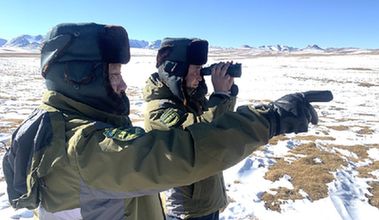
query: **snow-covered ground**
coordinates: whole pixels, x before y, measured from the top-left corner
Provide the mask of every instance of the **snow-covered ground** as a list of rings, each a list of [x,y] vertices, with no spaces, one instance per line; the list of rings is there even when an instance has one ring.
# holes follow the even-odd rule
[[[208,63],[232,60],[243,64],[243,77],[235,80],[240,89],[238,105],[265,102],[276,99],[288,93],[311,90],[332,90],[335,99],[328,103],[314,103],[319,115],[319,125],[311,126],[309,133],[296,135],[292,134],[273,139],[269,144],[258,149],[248,158],[224,172],[230,203],[221,214],[221,219],[257,219],[261,220],[308,219],[356,220],[378,219],[379,213],[379,54],[352,54],[348,55],[328,54],[302,54],[270,56],[259,56],[247,53],[244,49],[232,51],[219,49],[211,51]],[[44,87],[42,78],[39,73],[39,56],[20,56],[14,55],[0,56],[0,151],[1,159],[4,152],[4,145],[19,122],[24,119],[37,106]],[[128,94],[131,101],[131,118],[138,125],[142,126],[144,104],[141,93],[145,81],[155,70],[155,57],[156,51],[144,49],[132,49],[132,58],[129,64],[123,67],[123,75],[128,85]],[[25,210],[14,211],[7,202],[6,187],[2,173],[0,172],[0,219],[32,219],[32,212]],[[212,85],[207,77],[208,85]]]

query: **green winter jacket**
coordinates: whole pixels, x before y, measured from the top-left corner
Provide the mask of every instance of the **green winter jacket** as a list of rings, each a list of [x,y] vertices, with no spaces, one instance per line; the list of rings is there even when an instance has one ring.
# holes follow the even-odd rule
[[[158,193],[177,186],[188,185],[218,173],[234,165],[246,157],[259,146],[267,143],[269,138],[269,122],[258,112],[246,106],[241,107],[235,112],[226,113],[209,123],[199,123],[189,126],[185,129],[172,129],[168,131],[160,131],[156,130],[146,133],[137,128],[132,126],[128,117],[110,114],[93,108],[52,91],[44,93],[43,104],[37,109],[40,121],[36,121],[38,130],[33,141],[34,151],[31,161],[31,168],[27,173],[27,197],[38,197],[44,210],[53,213],[70,210],[78,210],[83,219],[164,219]],[[36,118],[32,115],[14,135],[14,142],[22,144],[24,135],[28,129],[29,122]]]
[[[192,124],[200,122],[210,122],[215,118],[228,111],[233,111],[236,101],[236,97],[228,97],[224,95],[211,95],[209,101],[205,98],[205,94],[201,97],[190,97],[187,103],[195,103],[191,105],[187,105],[172,93],[169,88],[161,81],[156,73],[148,79],[144,92],[144,98],[147,103],[145,111],[145,129],[148,131],[155,129],[160,130],[168,130],[171,128],[176,127],[184,129]],[[224,180],[222,172],[215,175],[186,186],[175,187],[165,192],[165,199],[166,211],[168,215],[183,219],[190,218],[194,218],[208,215],[226,207],[228,202],[225,190]],[[199,85],[206,86],[204,82]]]

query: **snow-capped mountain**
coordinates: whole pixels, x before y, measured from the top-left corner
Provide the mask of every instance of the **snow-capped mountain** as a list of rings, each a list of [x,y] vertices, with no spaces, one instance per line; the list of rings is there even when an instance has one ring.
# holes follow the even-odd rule
[[[150,42],[144,40],[140,40],[130,39],[129,42],[131,48],[143,48],[156,49],[160,47],[161,41],[162,40],[158,40]]]
[[[161,45],[161,40],[155,40],[157,41],[153,41],[149,43],[148,48],[153,49],[158,49]]]
[[[0,38],[0,47],[10,47],[28,49],[39,49],[43,41],[43,36],[41,35],[34,36],[28,35],[21,35],[8,41],[4,39]],[[155,49],[160,47],[161,41],[162,40],[158,40],[150,42],[143,40],[139,40],[129,39],[130,47],[135,48],[146,48]]]
[[[304,48],[297,48],[285,45],[275,44],[277,45],[263,45],[258,47],[254,47],[246,44],[238,48],[228,48],[231,49],[242,49],[249,52],[247,53],[258,55],[262,54],[267,55],[274,54],[303,53],[325,53],[340,54],[363,53],[371,53],[377,51],[374,49],[345,48],[328,48],[324,49],[317,45],[316,44],[310,45]],[[24,51],[32,51],[39,50],[43,41],[43,36],[41,35],[34,36],[28,35],[22,35],[8,41],[5,39],[0,38],[0,48],[12,48],[17,50],[21,49]],[[158,49],[161,44],[161,40],[150,41],[131,39],[130,38],[129,43],[131,48]],[[210,49],[226,49],[223,47],[210,45]]]
[[[0,38],[0,47],[4,45],[5,43],[6,45],[7,40]]]
[[[266,51],[279,52],[288,52],[297,51],[298,49],[296,48],[284,45],[266,45],[258,47],[258,49],[261,49]]]
[[[320,51],[324,51],[324,49],[323,49],[317,45],[316,44],[312,45],[309,45],[305,48],[301,50],[313,50]]]
[[[249,45],[241,45],[241,48],[246,49],[251,49],[254,48]]]
[[[9,41],[2,46],[5,47],[15,47],[26,48],[35,49],[39,48],[43,40],[43,36],[41,35],[34,36],[28,35],[21,35],[21,36],[14,38]]]
[[[149,44],[149,42],[144,40],[139,40],[129,39],[129,41],[130,47],[135,48],[146,48]]]
[[[297,48],[291,47],[286,45],[282,45],[276,44],[278,45],[263,45],[256,48],[249,45],[242,45],[241,48],[246,49],[250,49],[254,50],[258,52],[266,52],[264,53],[271,52],[278,52],[276,53],[285,52],[292,52],[300,50]]]

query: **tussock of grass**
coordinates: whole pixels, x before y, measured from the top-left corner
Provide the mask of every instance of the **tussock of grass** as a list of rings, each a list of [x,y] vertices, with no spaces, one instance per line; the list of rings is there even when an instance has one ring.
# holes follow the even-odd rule
[[[376,86],[378,86],[378,85],[370,83],[365,82],[363,83],[359,83],[358,86],[364,87],[368,87],[368,88]]]
[[[349,130],[349,127],[347,126],[341,125],[337,125],[339,126],[326,126],[326,127],[334,130],[341,131]]]
[[[369,135],[374,133],[375,131],[369,127],[361,127],[363,128],[358,131],[357,130],[357,134],[368,134]]]
[[[303,155],[296,160],[290,163],[281,158],[273,165],[265,175],[265,178],[272,181],[276,181],[283,177],[285,174],[290,176],[294,189],[284,191],[287,196],[286,199],[302,199],[299,195],[299,190],[301,189],[307,193],[309,200],[314,201],[328,196],[328,189],[326,184],[334,180],[334,177],[331,172],[335,171],[342,166],[347,164],[347,162],[336,154],[323,151],[316,147],[315,143],[302,144],[289,152],[295,155]],[[280,212],[280,208],[278,208],[280,204],[279,200],[283,200],[283,195],[277,196],[263,194],[265,195],[261,198],[267,203],[268,203],[267,208]],[[320,159],[322,163],[315,162]]]
[[[274,137],[270,139],[268,144],[274,145],[278,144],[279,141],[285,141],[290,139],[284,135],[277,135],[279,136],[274,136]]]
[[[331,141],[335,140],[335,138],[331,136],[323,136],[307,135],[304,135],[300,136],[296,136],[292,139],[302,141],[302,140],[305,141],[311,141],[313,142],[317,140],[333,140]]]
[[[274,211],[281,212],[280,206],[283,202],[283,200],[289,200],[302,199],[303,197],[300,193],[296,192],[293,190],[283,187],[279,187],[278,189],[272,189],[270,190],[278,192],[274,195],[266,192],[262,195],[261,199],[265,201],[265,207],[266,209],[270,209]]]
[[[342,145],[328,144],[327,147],[334,148],[332,147],[337,148],[347,150],[356,154],[358,158],[359,159],[352,158],[348,158],[355,162],[362,161],[368,158],[368,152],[367,154],[368,147],[363,145],[350,145],[352,146],[346,145]]]
[[[358,177],[365,178],[376,178],[376,177],[369,173],[375,171],[375,170],[379,170],[379,161],[374,161],[374,162],[366,166],[358,167],[357,170],[359,173]],[[379,200],[379,197],[378,198]]]
[[[21,119],[1,119],[3,123],[8,123],[8,125],[6,126],[0,126],[0,133],[12,133],[15,129],[16,127],[20,125],[23,120]]]
[[[17,125],[21,123],[23,120],[21,119],[16,119],[9,118],[5,119],[2,119],[3,122],[7,122],[17,124]]]
[[[369,183],[370,186],[369,191],[372,195],[371,196],[367,195],[366,195],[369,199],[369,204],[371,204],[371,205],[376,207],[379,208],[379,182],[373,182]]]
[[[366,146],[370,147],[371,148],[379,148],[379,144],[367,144]]]

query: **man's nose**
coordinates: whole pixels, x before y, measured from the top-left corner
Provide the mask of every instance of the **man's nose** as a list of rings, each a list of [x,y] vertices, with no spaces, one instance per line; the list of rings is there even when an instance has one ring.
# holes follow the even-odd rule
[[[127,85],[123,79],[122,79],[119,84],[118,88],[118,92],[121,93],[122,91],[126,91],[127,87]]]
[[[197,79],[198,81],[202,81],[203,79],[201,74],[199,70],[197,74]]]

